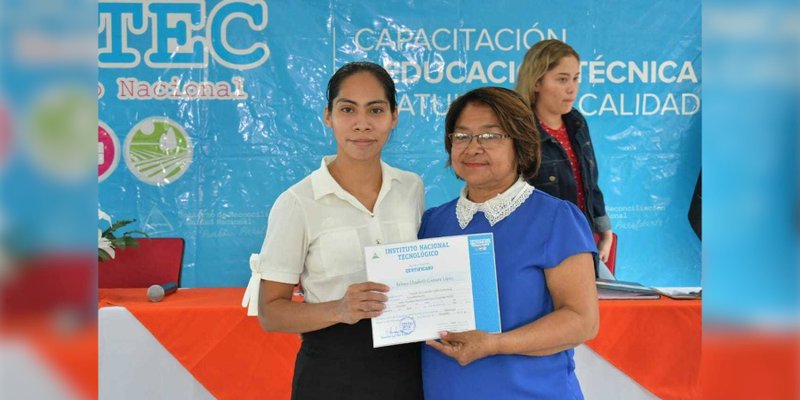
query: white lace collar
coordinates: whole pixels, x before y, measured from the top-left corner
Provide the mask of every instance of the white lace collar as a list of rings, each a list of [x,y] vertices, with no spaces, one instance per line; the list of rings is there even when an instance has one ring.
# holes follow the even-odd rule
[[[456,214],[459,225],[461,229],[465,229],[472,219],[475,213],[480,212],[484,213],[490,225],[492,226],[509,215],[528,199],[535,188],[530,185],[520,177],[509,189],[493,198],[483,203],[475,203],[467,199],[467,185],[462,188],[456,207]]]

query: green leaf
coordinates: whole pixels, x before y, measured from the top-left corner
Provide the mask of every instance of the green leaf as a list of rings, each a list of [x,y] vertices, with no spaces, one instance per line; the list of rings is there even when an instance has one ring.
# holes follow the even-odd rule
[[[142,231],[136,230],[128,231],[118,236],[114,233],[119,229],[136,221],[135,219],[131,220],[120,220],[111,224],[111,226],[104,230],[101,235],[104,238],[108,239],[112,247],[120,251],[124,250],[128,247],[138,247],[139,245],[134,235],[142,237],[149,238],[148,234]],[[101,261],[111,259],[110,255],[98,248],[98,260]]]
[[[134,234],[138,234],[141,235],[146,238],[149,238],[149,235],[146,233],[142,231],[136,230],[132,231],[126,231],[124,235],[126,236]]]
[[[108,228],[104,231],[103,232],[103,236],[109,235],[113,235],[114,232],[118,229],[123,227],[136,221],[135,219],[133,220],[120,220],[116,222],[115,222]]]
[[[120,220],[112,224],[113,225],[109,228],[113,231],[132,223],[135,222],[135,218],[134,220]]]

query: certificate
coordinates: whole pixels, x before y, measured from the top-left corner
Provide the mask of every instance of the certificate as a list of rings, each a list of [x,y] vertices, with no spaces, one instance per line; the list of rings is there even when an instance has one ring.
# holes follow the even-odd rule
[[[386,307],[380,317],[372,318],[373,348],[439,338],[439,331],[464,331],[478,329],[493,333],[500,332],[499,305],[495,267],[493,234],[480,234],[442,237],[395,244],[365,247],[365,257],[367,276],[370,281],[386,284],[390,287]]]

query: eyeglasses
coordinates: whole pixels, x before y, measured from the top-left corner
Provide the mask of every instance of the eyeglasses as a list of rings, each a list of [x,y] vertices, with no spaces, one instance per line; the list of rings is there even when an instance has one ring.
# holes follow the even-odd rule
[[[500,145],[503,140],[510,136],[503,133],[486,132],[484,133],[471,134],[460,132],[455,132],[448,135],[450,137],[453,148],[460,148],[467,147],[475,137],[480,146],[486,149],[494,148]]]

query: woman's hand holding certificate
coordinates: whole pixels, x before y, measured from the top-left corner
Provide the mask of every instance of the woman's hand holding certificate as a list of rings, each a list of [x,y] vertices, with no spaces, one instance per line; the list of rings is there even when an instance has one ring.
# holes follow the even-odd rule
[[[464,366],[478,359],[497,354],[497,335],[478,330],[472,330],[464,332],[447,332],[445,331],[440,333],[440,341],[432,340],[426,341],[426,344],[431,346],[437,350],[454,359],[461,365]]]
[[[345,294],[339,303],[337,320],[352,325],[365,318],[373,318],[379,316],[385,308],[385,302],[389,299],[384,293],[389,291],[389,287],[383,284],[372,282],[365,282],[350,285]]]

